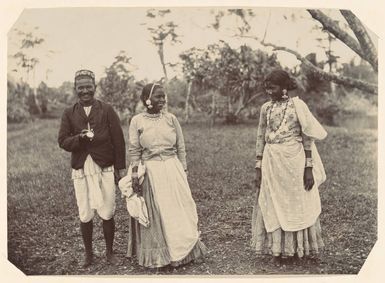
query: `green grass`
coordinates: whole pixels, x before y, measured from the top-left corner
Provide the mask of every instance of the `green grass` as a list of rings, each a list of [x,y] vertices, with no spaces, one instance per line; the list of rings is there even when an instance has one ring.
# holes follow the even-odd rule
[[[215,275],[232,274],[240,275],[261,274],[291,274],[358,273],[377,238],[377,132],[373,130],[362,130],[348,131],[342,128],[326,128],[329,133],[327,139],[317,144],[329,179],[320,188],[323,209],[321,221],[326,248],[319,262],[309,261],[277,267],[270,262],[268,257],[257,256],[250,247],[252,206],[255,197],[253,164],[256,133],[256,122],[245,125],[229,126],[218,125],[212,128],[198,124],[183,125],[188,157],[190,186],[198,209],[202,239],[209,249],[209,253],[203,263],[193,263],[165,274]],[[117,198],[116,224],[117,228],[114,246],[120,261],[118,266],[106,266],[104,256],[104,241],[99,219],[95,218],[94,239],[94,248],[97,255],[96,264],[87,269],[79,269],[83,254],[76,203],[70,175],[70,154],[60,149],[56,140],[59,120],[45,120],[22,126],[8,126],[8,259],[27,274],[151,274],[155,272],[139,267],[135,262],[126,258],[128,216],[119,192]]]

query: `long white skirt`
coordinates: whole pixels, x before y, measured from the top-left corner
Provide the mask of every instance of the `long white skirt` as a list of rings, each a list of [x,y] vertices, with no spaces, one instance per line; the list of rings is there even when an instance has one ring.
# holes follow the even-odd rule
[[[318,186],[324,181],[326,177],[322,163],[315,145],[311,148],[314,162],[313,172],[315,183],[311,191],[305,191],[303,182],[305,161],[305,154],[302,144],[294,141],[282,144],[266,144],[263,155],[262,168],[262,181],[260,191],[254,205],[252,221],[252,245],[258,254],[268,254],[288,256],[292,256],[296,253],[300,257],[314,253],[318,253],[324,246],[321,234],[321,228],[319,218],[321,207]]]
[[[197,225],[198,221],[196,206],[191,194],[186,175],[181,163],[176,156],[162,161],[156,160],[148,160],[144,161],[149,179],[153,192],[155,205],[160,215],[164,237],[169,251],[170,256],[172,261],[178,261],[188,256],[199,240],[199,234]]]
[[[263,155],[262,166],[262,179],[260,192],[258,201],[263,217],[267,232],[272,232],[279,228],[285,231],[296,231],[304,229],[314,225],[321,212],[321,206],[318,185],[322,183],[325,179],[325,175],[321,161],[315,147],[312,150],[314,162],[313,172],[315,183],[312,189],[309,191],[304,190],[304,182],[305,152],[302,144],[294,140],[289,142],[280,144],[266,144]]]

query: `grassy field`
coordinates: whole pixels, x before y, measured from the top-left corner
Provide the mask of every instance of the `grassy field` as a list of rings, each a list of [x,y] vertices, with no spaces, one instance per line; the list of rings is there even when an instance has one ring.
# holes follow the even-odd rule
[[[266,257],[256,255],[250,247],[252,206],[255,196],[253,181],[254,146],[256,135],[256,125],[251,123],[247,125],[227,126],[218,125],[212,128],[198,124],[183,125],[187,149],[190,187],[197,204],[203,241],[209,249],[209,254],[203,262],[190,264],[179,269],[161,272],[161,274],[198,275],[306,274],[353,274],[359,271],[377,238],[377,132],[373,130],[347,130],[343,128],[327,128],[329,134],[326,140],[317,144],[329,179],[320,188],[323,210],[321,221],[326,248],[319,262],[309,260],[277,267]],[[102,228],[99,219],[95,219],[94,238],[94,248],[97,256],[96,264],[86,269],[79,268],[83,253],[76,203],[70,176],[70,154],[59,149],[56,141],[59,120],[45,120],[26,125],[8,125],[8,259],[27,274],[109,274],[132,275],[155,274],[155,271],[144,269],[125,257],[127,242],[128,216],[119,192],[117,193],[116,234],[114,246],[119,260],[118,266],[109,266],[105,264]]]

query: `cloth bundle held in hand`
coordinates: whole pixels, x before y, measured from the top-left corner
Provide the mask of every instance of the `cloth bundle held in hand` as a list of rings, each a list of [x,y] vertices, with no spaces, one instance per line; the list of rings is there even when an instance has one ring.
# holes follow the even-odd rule
[[[124,196],[126,197],[126,204],[127,210],[131,217],[135,218],[142,226],[148,227],[150,223],[149,222],[147,208],[143,197],[138,195],[133,192],[132,183],[132,175],[131,177],[132,170],[131,165],[128,169],[127,175],[120,180],[118,184],[119,188]],[[145,165],[139,164],[138,168],[138,172],[139,184],[143,183],[145,171]]]

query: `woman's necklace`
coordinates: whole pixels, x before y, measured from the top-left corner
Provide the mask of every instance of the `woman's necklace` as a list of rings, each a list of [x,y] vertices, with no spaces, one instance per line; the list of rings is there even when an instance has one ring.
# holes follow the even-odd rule
[[[269,110],[267,114],[267,125],[271,131],[275,134],[281,127],[285,122],[286,124],[286,113],[289,101],[289,100],[290,99],[286,100],[285,107],[284,109],[282,118],[277,128],[275,130],[271,125],[271,114],[274,110],[275,106],[276,106],[277,102],[273,102],[272,105],[272,106]]]
[[[145,118],[150,120],[153,121],[158,121],[163,117],[163,113],[162,112],[156,113],[152,113],[144,112],[144,116]]]

